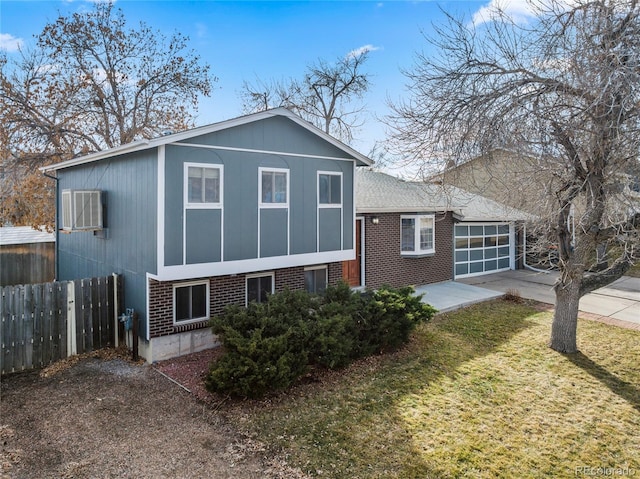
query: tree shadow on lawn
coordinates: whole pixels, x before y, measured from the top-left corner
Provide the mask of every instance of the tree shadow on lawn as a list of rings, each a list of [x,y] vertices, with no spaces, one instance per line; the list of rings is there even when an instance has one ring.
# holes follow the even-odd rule
[[[426,387],[447,378],[455,378],[461,365],[495,351],[498,347],[529,327],[540,324],[528,318],[539,313],[528,306],[505,301],[493,301],[439,316],[430,323],[419,328],[408,346],[395,353],[365,359],[340,372],[330,374],[316,383],[300,385],[260,410],[256,410],[258,428],[269,432],[265,441],[279,444],[295,456],[297,464],[307,464],[308,470],[322,470],[334,477],[366,478],[385,477],[419,478],[440,477],[443,473],[427,463],[406,420],[397,406],[408,397],[420,399]],[[277,441],[283,437],[296,437],[291,443]]]
[[[462,363],[493,353],[500,345],[508,342],[515,336],[527,329],[538,324],[529,318],[540,313],[525,304],[520,304],[505,300],[496,300],[483,303],[458,311],[437,316],[430,324],[414,337],[410,349],[421,353],[423,362],[426,358],[435,364],[445,364],[450,373],[454,373]],[[443,372],[436,369],[431,371],[439,377]],[[429,379],[438,379],[436,376]]]
[[[541,326],[532,317],[541,313],[526,305],[504,300],[496,300],[476,305],[466,309],[436,317],[435,321],[416,334],[410,348],[413,358],[408,363],[416,363],[414,378],[398,388],[395,403],[395,426],[407,430],[407,439],[401,447],[407,449],[407,456],[412,455],[412,464],[406,464],[398,477],[407,478],[438,477],[463,474],[465,457],[474,451],[458,451],[458,462],[461,469],[456,471],[439,469],[437,465],[428,463],[425,456],[425,449],[430,447],[421,442],[420,436],[424,435],[428,438],[432,433],[424,428],[409,432],[405,407],[413,400],[417,401],[414,413],[429,410],[430,398],[440,396],[439,388],[452,387],[459,377],[468,374],[478,376],[473,382],[466,385],[475,390],[469,393],[474,401],[485,395],[491,396],[492,381],[500,382],[501,378],[494,375],[495,371],[463,371],[465,365],[496,352],[499,348],[527,329]],[[452,409],[443,413],[460,414],[463,409],[470,413],[474,404],[457,403],[450,397]],[[424,393],[434,385],[436,392]],[[435,421],[447,421],[445,416]]]
[[[606,368],[598,364],[579,351],[578,353],[564,355],[569,361],[583,370],[599,381],[608,388],[615,394],[631,404],[632,407],[640,412],[640,389],[634,385],[621,379],[607,370]]]

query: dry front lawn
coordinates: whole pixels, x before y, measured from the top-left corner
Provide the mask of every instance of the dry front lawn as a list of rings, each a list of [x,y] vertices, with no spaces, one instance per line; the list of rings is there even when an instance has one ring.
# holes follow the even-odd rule
[[[286,455],[290,463],[317,477],[348,478],[503,478],[576,477],[594,471],[640,476],[640,332],[583,320],[579,325],[579,355],[561,356],[546,346],[552,314],[536,310],[533,306],[500,300],[443,315],[418,330],[409,346],[400,352],[363,361],[342,372],[317,376],[286,394],[260,402],[227,403],[225,410],[243,430]]]

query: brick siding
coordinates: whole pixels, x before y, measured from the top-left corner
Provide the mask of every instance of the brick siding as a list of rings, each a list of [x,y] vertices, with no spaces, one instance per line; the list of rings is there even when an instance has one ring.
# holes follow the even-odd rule
[[[149,279],[149,312],[150,334],[151,338],[208,327],[208,321],[203,321],[181,325],[173,325],[173,286],[208,279],[210,295],[210,314],[214,316],[222,313],[225,306],[232,304],[244,305],[246,294],[246,274],[239,274],[197,279],[191,279],[187,281],[174,281],[161,282]],[[274,270],[275,280],[274,288],[276,292],[286,289],[292,290],[301,290],[305,289],[304,272],[304,267],[295,267]],[[342,263],[328,263],[328,283],[335,285],[342,277]]]
[[[364,243],[365,279],[366,286],[370,288],[377,288],[385,284],[394,287],[425,284],[453,280],[453,216],[449,213],[435,215],[435,253],[430,256],[417,257],[401,256],[400,251],[400,213],[385,213],[383,214],[365,214]],[[379,220],[379,224],[373,224],[371,219],[376,216]]]

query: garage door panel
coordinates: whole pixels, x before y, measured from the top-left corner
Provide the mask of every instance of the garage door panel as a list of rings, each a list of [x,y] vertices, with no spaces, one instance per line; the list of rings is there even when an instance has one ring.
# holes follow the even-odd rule
[[[497,260],[490,260],[485,262],[484,269],[485,272],[493,271],[497,270]]]
[[[497,258],[497,249],[495,248],[488,248],[490,249],[485,249],[485,256],[484,254],[485,259],[490,259]]]
[[[463,262],[467,262],[469,259],[469,252],[467,251],[456,251],[455,254],[455,259],[456,263]]]
[[[468,263],[462,263],[460,264],[456,264],[455,268],[455,272],[456,276],[465,275],[469,273],[469,270]]]
[[[456,249],[468,248],[469,246],[469,242],[468,238],[456,238]]]
[[[469,224],[465,225],[456,225],[454,229],[455,235],[455,277],[478,275],[508,269],[511,265],[511,256],[513,249],[511,243],[510,224]]]
[[[484,253],[482,249],[478,249],[480,250],[471,250],[469,259],[472,261],[476,260],[480,260],[484,259]]]
[[[469,272],[470,274],[483,272],[484,266],[483,262],[474,262],[469,264]]]
[[[497,237],[495,236],[484,237],[484,246],[487,247],[493,247],[497,246]]]
[[[484,243],[483,238],[484,237],[474,237],[469,239],[469,247],[472,248],[483,248]]]

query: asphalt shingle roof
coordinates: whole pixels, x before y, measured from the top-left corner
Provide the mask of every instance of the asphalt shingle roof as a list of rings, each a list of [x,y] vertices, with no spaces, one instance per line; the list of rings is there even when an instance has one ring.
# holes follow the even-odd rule
[[[531,215],[496,202],[492,200],[449,185],[439,185],[430,183],[406,181],[370,168],[356,168],[356,212],[361,213],[381,213],[390,212],[401,213],[424,212],[439,212],[452,211],[466,221],[508,221],[532,219]]]

